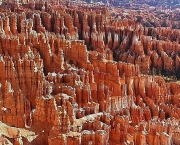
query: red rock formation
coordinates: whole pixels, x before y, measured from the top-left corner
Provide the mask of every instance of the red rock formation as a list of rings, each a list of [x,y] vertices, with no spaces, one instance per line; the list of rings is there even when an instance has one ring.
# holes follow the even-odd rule
[[[180,115],[179,102],[179,91],[180,85],[176,82],[169,82],[161,76],[154,76],[159,71],[164,71],[165,74],[170,75],[179,71],[179,46],[178,42],[173,42],[171,37],[178,35],[178,30],[158,28],[146,28],[132,20],[127,19],[119,20],[105,8],[100,6],[83,5],[77,2],[76,4],[72,3],[67,4],[63,2],[59,5],[55,5],[56,1],[47,3],[39,1],[31,1],[27,4],[17,5],[10,3],[9,7],[11,12],[4,12],[3,7],[0,22],[0,67],[1,71],[0,76],[0,121],[16,128],[28,128],[38,135],[34,140],[22,139],[23,131],[9,136],[5,134],[0,137],[1,142],[10,142],[13,144],[52,144],[64,144],[71,145],[90,144],[94,145],[153,144],[179,144],[179,119]],[[167,34],[169,41],[164,40]]]

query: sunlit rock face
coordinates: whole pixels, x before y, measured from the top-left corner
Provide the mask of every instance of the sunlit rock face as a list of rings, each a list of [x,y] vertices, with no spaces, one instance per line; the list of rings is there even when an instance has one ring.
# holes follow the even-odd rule
[[[179,47],[179,30],[175,30],[170,28],[155,28],[145,27],[140,23],[132,19],[117,18],[113,11],[105,6],[83,4],[82,2],[72,3],[53,1],[37,1],[32,0],[19,3],[13,2],[3,2],[0,8],[0,93],[0,143],[34,145],[119,145],[131,144],[140,145],[148,144],[153,145],[164,144],[162,145],[180,144],[179,122],[180,114],[180,85],[176,82],[161,76],[159,74],[178,77],[178,73],[180,65]],[[117,12],[121,16],[118,8]]]

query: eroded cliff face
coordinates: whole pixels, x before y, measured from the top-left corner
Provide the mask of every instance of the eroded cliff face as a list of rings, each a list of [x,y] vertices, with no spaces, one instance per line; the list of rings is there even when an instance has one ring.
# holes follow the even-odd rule
[[[9,9],[4,9],[6,5],[4,2],[1,6],[0,21],[0,84],[0,120],[4,123],[15,128],[24,128],[31,131],[32,137],[30,140],[24,138],[16,141],[24,135],[20,129],[17,129],[15,135],[11,135],[11,130],[0,137],[3,143],[7,142],[15,144],[52,145],[56,144],[63,145],[115,145],[134,144],[139,145],[150,144],[148,145],[161,144],[165,145],[174,144],[180,144],[179,138],[180,134],[179,126],[180,110],[179,108],[180,86],[177,82],[167,82],[163,77],[148,75],[153,67],[156,70],[163,70],[173,74],[179,70],[179,30],[166,29],[162,28],[144,28],[141,24],[131,20],[125,19],[117,20],[107,8],[78,4],[70,4],[62,3],[58,5],[54,3],[36,2],[32,0],[22,5],[17,5],[13,3],[8,3]],[[175,43],[174,38],[178,39]]]

